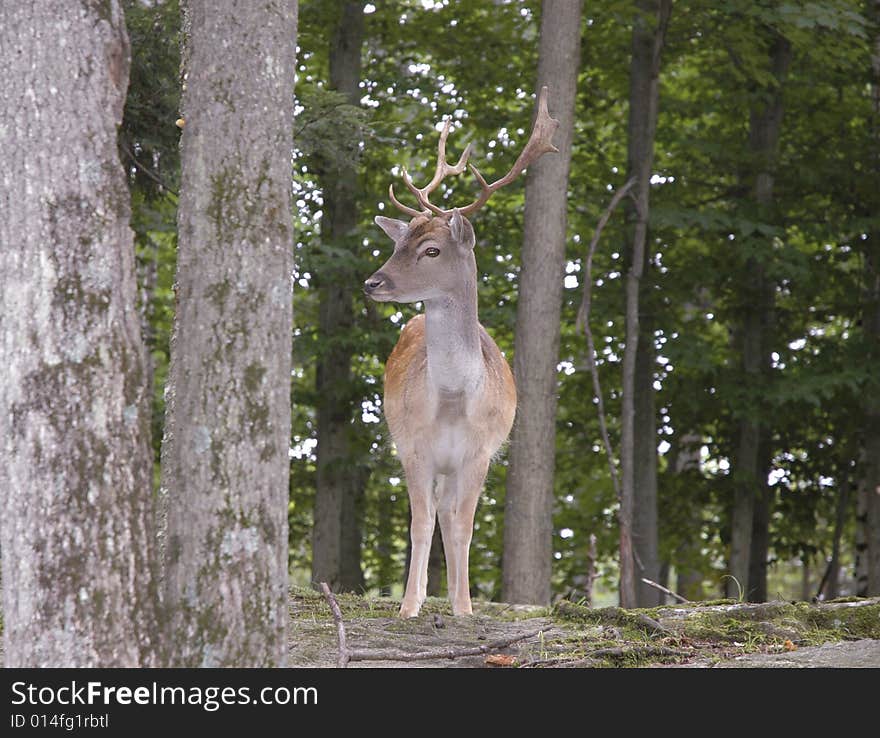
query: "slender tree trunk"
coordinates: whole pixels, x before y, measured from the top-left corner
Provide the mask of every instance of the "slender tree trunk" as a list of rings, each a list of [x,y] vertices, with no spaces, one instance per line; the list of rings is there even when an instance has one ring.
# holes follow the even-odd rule
[[[733,468],[734,498],[731,532],[730,572],[742,588],[747,599],[766,597],[766,537],[771,513],[767,480],[770,452],[762,453],[762,448],[771,443],[766,418],[761,418],[761,400],[753,400],[751,406],[741,411]],[[750,115],[749,149],[753,158],[753,197],[759,219],[765,223],[773,220],[775,171],[783,113],[783,84],[791,59],[791,45],[783,36],[776,36],[771,45],[770,61],[776,87],[758,91]],[[770,346],[773,322],[775,285],[765,272],[770,253],[769,247],[761,258],[752,257],[747,260],[742,276],[743,282],[742,322],[736,331],[745,379],[753,398],[758,397],[769,379]],[[759,530],[754,552],[765,559],[752,565],[753,538],[756,524]],[[737,591],[736,584],[728,580],[727,591],[730,596]],[[761,508],[756,519],[756,504]]]
[[[868,518],[868,491],[867,486],[860,484],[857,488],[855,521],[856,525],[854,546],[855,562],[855,595],[864,597],[868,597],[868,583],[869,577],[868,560],[868,537],[869,533]]]
[[[858,468],[858,498],[859,514],[857,524],[861,525],[860,537],[862,545],[857,568],[861,574],[860,593],[866,596],[880,595],[880,387],[875,379],[870,389],[864,393],[864,413],[862,423],[862,446]],[[880,360],[880,230],[869,233],[865,263],[866,267],[866,290],[862,323],[864,336],[868,348],[867,355],[868,365],[877,367]]]
[[[0,95],[0,144],[4,169],[0,182],[0,363],[4,375],[0,387],[0,544],[3,554],[3,629],[6,667],[129,667],[157,665],[160,640],[151,482],[150,413],[145,387],[145,361],[137,311],[133,235],[129,227],[130,207],[125,175],[118,157],[117,140],[129,75],[129,45],[120,3],[60,2],[4,3],[0,31],[0,60],[6,75]]]
[[[517,418],[511,441],[510,466],[507,479],[502,577],[502,599],[509,602],[549,604],[551,592],[553,486],[556,436],[557,370],[568,207],[568,182],[573,131],[576,87],[580,56],[581,0],[545,0],[542,7],[537,88],[548,85],[551,114],[561,122],[554,141],[560,153],[544,156],[529,167],[526,183],[526,203],[515,343],[514,370],[518,393]]]
[[[653,572],[655,582],[659,564],[657,549],[656,474],[656,439],[653,397],[645,399],[644,394],[653,395],[653,371],[650,364],[653,353],[652,336],[640,327],[640,299],[644,269],[650,258],[647,237],[650,189],[659,98],[659,79],[660,59],[671,9],[671,0],[636,0],[636,15],[633,29],[630,80],[628,135],[628,174],[636,179],[633,236],[629,253],[630,264],[626,279],[626,347],[624,351],[621,432],[621,494],[619,515],[620,537],[620,602],[622,607],[636,607],[641,600],[656,605],[657,593],[638,583],[641,577]]]
[[[394,577],[392,573],[394,566],[393,560],[394,556],[393,546],[394,532],[393,519],[394,505],[389,495],[381,495],[378,501],[377,512],[378,517],[376,551],[378,559],[378,579],[380,596],[391,597]]]
[[[321,276],[318,336],[322,351],[316,371],[317,409],[317,475],[313,538],[312,582],[325,582],[335,591],[363,591],[364,581],[361,566],[361,521],[358,512],[365,476],[353,459],[351,420],[356,410],[351,372],[352,352],[350,336],[354,320],[353,293],[360,282],[345,263],[329,264]],[[357,105],[360,98],[361,56],[364,2],[337,0],[338,18],[330,49],[330,82],[332,88],[346,95],[350,104]],[[357,169],[353,164],[349,168],[326,171],[320,176],[324,198],[322,238],[325,243],[351,250],[356,249],[357,203]]]
[[[812,596],[811,579],[811,556],[804,554],[801,558],[802,567],[801,570],[801,586],[800,599],[803,601],[810,601]]]
[[[172,619],[173,664],[181,666],[281,666],[286,656],[289,443],[292,312],[292,220],[290,199],[296,0],[263,0],[237,5],[191,0],[186,4],[187,56],[179,231],[177,312],[172,340],[166,430],[162,456],[163,484],[169,497],[166,593]]]
[[[759,449],[758,468],[761,474],[759,478],[764,481],[763,487],[755,498],[749,562],[749,574],[747,590],[749,594],[748,599],[754,602],[766,602],[768,593],[767,586],[767,578],[770,541],[770,518],[775,497],[774,490],[766,482],[771,463],[771,446],[769,436],[765,434]],[[764,350],[769,353],[769,346]]]
[[[839,595],[840,553],[843,530],[846,524],[847,512],[849,506],[850,488],[851,484],[849,478],[845,476],[839,480],[834,530],[833,534],[832,551],[825,573],[818,589],[817,596],[822,596],[826,600],[836,599]]]
[[[860,553],[857,570],[861,577],[859,585],[860,593],[871,596],[880,594],[880,383],[876,379],[867,386],[862,425],[862,447],[858,473],[859,535],[864,548]],[[880,360],[880,229],[873,229],[865,243],[865,283],[863,321],[863,334],[867,349],[866,356],[869,366],[877,367]],[[873,167],[872,178],[876,185],[875,192],[880,186],[880,32],[873,39],[872,59],[873,137]],[[880,0],[874,0],[870,5],[870,14],[876,26],[880,23]]]
[[[701,511],[700,506],[685,502],[687,506],[684,512],[685,522],[683,526],[684,534],[673,554],[673,562],[676,572],[676,585],[674,591],[693,602],[704,598],[703,581],[703,573],[694,563],[702,560],[700,531],[702,527]],[[673,473],[679,476],[698,474],[699,460],[700,436],[694,433],[683,433],[677,440],[674,456],[668,458]],[[686,487],[682,486],[685,501],[689,498]]]
[[[655,357],[653,320],[648,307],[651,301],[649,290],[651,279],[643,279],[640,289],[639,303],[640,309],[638,346],[635,365],[634,430],[633,434],[634,448],[633,461],[634,467],[633,544],[638,574],[636,578],[636,604],[640,607],[651,607],[663,604],[664,593],[640,581],[644,577],[656,582],[660,582],[660,573],[657,495],[658,488],[657,473],[657,449],[658,441],[656,423],[654,379]]]
[[[428,569],[427,594],[430,596],[440,596],[442,591],[442,587],[444,564],[444,553],[441,533],[438,525],[435,529],[429,554]]]
[[[143,260],[136,264],[136,269],[139,292],[138,306],[142,339],[145,347],[145,382],[148,400],[151,408],[154,386],[154,366],[152,356],[152,350],[155,344],[155,332],[152,325],[154,316],[153,301],[155,297],[158,281],[158,245],[151,237],[148,242],[148,250],[144,255]]]

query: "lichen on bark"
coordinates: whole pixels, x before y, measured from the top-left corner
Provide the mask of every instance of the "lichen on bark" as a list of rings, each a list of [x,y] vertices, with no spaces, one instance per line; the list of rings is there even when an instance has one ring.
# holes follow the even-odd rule
[[[168,505],[165,592],[171,618],[170,637],[175,644],[174,663],[181,666],[281,666],[286,657],[287,516],[290,422],[289,394],[292,321],[292,222],[290,200],[294,58],[297,2],[252,3],[233,9],[193,0],[186,4],[186,83],[182,111],[187,122],[183,135],[177,284],[180,296],[172,339],[166,426],[162,455],[162,489]],[[279,61],[269,69],[265,62],[268,57]]]
[[[9,74],[0,94],[0,145],[5,155],[0,200],[12,204],[0,224],[0,360],[7,373],[0,387],[0,490],[5,660],[7,666],[121,667],[157,665],[161,622],[158,608],[144,358],[135,304],[134,252],[125,175],[118,158],[116,140],[128,79],[129,47],[119,2],[15,4],[6,6],[0,36],[0,61]]]

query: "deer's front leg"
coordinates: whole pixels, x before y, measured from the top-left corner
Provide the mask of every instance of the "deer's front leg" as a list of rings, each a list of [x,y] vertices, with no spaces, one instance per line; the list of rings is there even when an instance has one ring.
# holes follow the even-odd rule
[[[449,584],[449,593],[454,616],[473,614],[469,589],[469,548],[472,540],[475,512],[488,469],[489,458],[478,458],[466,461],[458,472],[447,477],[442,504],[446,503],[449,513],[440,516],[445,547],[451,548],[451,555],[447,555],[447,565],[453,569],[446,574]]]
[[[436,516],[436,510],[433,495],[433,474],[429,473],[418,464],[404,464],[411,511],[411,554],[409,570],[405,593],[399,613],[401,617],[408,618],[417,616],[426,595],[428,563]]]

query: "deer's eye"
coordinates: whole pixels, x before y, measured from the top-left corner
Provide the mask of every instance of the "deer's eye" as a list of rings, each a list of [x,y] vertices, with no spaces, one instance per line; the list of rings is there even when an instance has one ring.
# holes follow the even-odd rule
[[[426,256],[433,258],[439,256],[440,252],[439,248],[433,247],[429,247],[424,252]]]

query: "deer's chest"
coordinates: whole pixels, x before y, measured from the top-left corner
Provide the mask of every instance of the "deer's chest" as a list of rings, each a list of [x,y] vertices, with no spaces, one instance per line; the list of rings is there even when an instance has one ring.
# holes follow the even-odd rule
[[[434,466],[437,473],[446,474],[459,469],[469,451],[473,449],[475,429],[472,415],[474,410],[465,393],[439,393],[435,400],[429,434]]]

